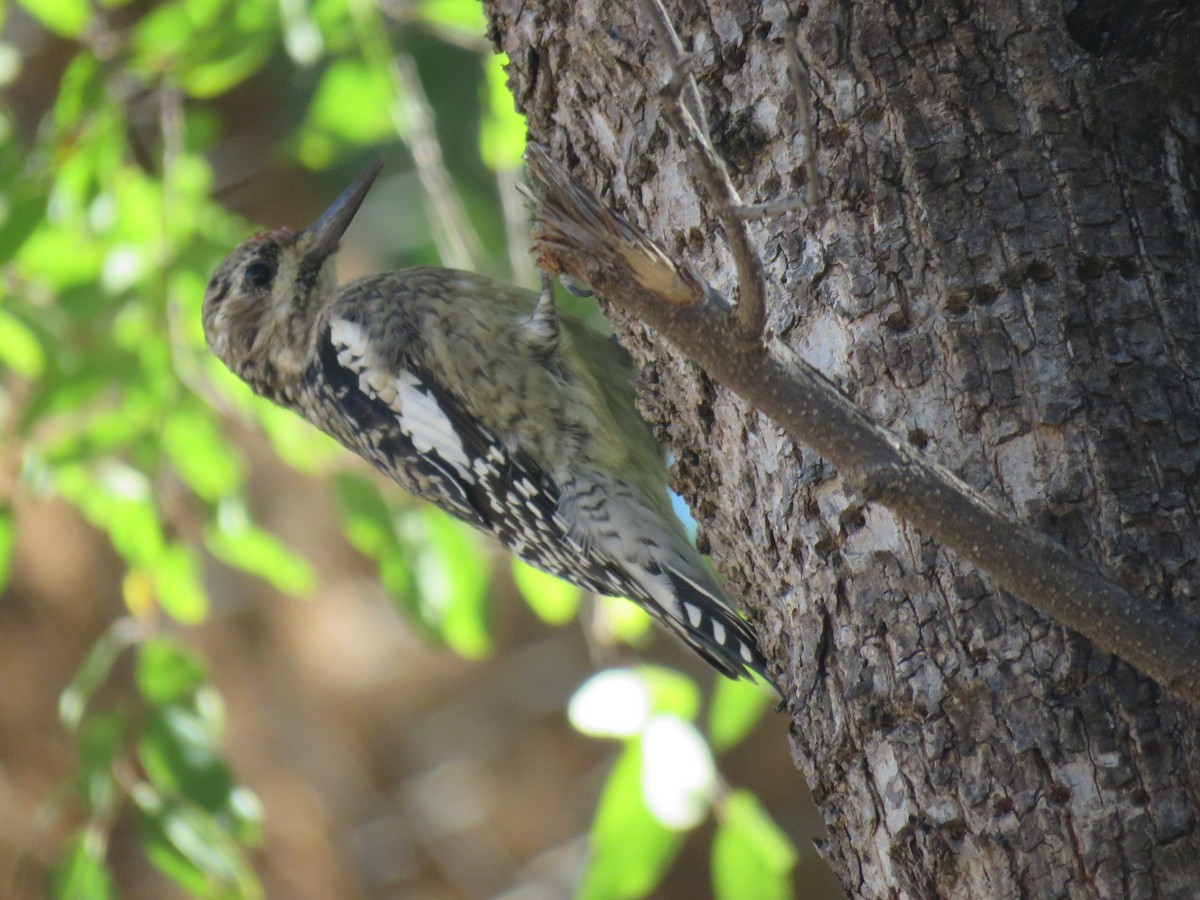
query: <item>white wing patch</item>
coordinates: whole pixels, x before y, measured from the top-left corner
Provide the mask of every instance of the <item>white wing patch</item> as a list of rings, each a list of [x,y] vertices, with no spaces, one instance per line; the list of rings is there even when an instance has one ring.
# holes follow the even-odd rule
[[[343,319],[333,319],[330,324],[330,335],[337,351],[337,360],[345,367],[357,373],[361,373],[365,365],[364,359],[366,354],[366,338],[362,328],[356,323]]]
[[[411,439],[416,450],[421,454],[438,453],[441,458],[462,471],[470,470],[470,462],[461,439],[449,418],[433,396],[416,376],[405,370],[396,375],[372,364],[368,357],[368,340],[364,329],[355,322],[338,318],[330,322],[330,335],[337,351],[338,362],[358,376],[359,388],[370,397],[379,399],[394,411],[402,431]]]
[[[415,448],[423,454],[435,451],[444,459],[464,471],[470,470],[470,460],[465,451],[462,441],[453,424],[434,396],[425,389],[421,381],[410,372],[402,371],[395,379],[397,403],[391,404],[397,411],[401,428],[412,438]]]

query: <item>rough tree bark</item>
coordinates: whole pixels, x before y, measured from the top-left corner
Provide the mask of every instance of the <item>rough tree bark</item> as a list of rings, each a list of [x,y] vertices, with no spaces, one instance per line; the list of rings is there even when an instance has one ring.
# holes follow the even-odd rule
[[[768,329],[841,386],[875,419],[954,471],[994,502],[1056,539],[1150,603],[1200,614],[1200,79],[1195,59],[1200,19],[1184,1],[1079,5],[1036,0],[982,4],[674,0],[666,5],[694,61],[714,141],[748,203],[804,193],[801,125],[786,73],[789,22],[799,23],[799,51],[811,74],[825,202],[756,227],[770,279]],[[890,513],[850,493],[830,466],[713,382],[640,324],[621,320],[616,330],[643,365],[643,410],[676,452],[676,484],[692,503],[729,589],[753,611],[766,653],[781,667],[791,703],[793,752],[830,827],[826,854],[852,897],[1194,897],[1200,889],[1200,748],[1189,704],[994,588],[990,580]],[[632,0],[485,0],[497,46],[509,54],[512,85],[535,138],[671,252],[691,260],[718,289],[736,294],[729,255],[661,108],[664,54]]]

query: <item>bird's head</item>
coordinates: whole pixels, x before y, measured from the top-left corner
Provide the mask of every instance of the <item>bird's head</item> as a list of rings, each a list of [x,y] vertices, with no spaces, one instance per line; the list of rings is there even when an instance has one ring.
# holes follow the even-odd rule
[[[337,292],[335,255],[340,241],[378,174],[382,164],[377,163],[350,185],[314,224],[303,231],[282,228],[258,234],[244,241],[222,262],[208,283],[203,306],[203,322],[206,339],[213,352],[233,371],[258,392],[277,398],[284,385],[307,367],[316,319]]]

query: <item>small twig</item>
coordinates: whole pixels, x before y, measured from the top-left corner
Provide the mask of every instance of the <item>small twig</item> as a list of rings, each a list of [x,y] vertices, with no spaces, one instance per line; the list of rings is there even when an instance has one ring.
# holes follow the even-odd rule
[[[423,89],[414,61],[406,54],[398,54],[390,67],[396,94],[396,104],[393,119],[399,132],[408,142],[424,192],[433,214],[431,218],[433,236],[442,260],[452,268],[470,269],[480,254],[480,242],[467,216],[461,199],[445,167],[434,124],[433,112]]]
[[[674,78],[680,71],[690,74],[690,67],[684,63],[687,57],[680,39],[671,22],[667,13],[660,0],[650,0],[642,3],[642,10],[649,19],[657,41],[667,52]],[[693,78],[686,77],[686,85],[681,89],[687,93],[682,99],[689,107],[688,111],[692,116],[697,126],[704,135],[710,135],[710,131],[698,86]]]
[[[505,233],[514,284],[532,288],[538,277],[534,264],[526,249],[528,238],[528,219],[520,188],[520,181],[517,172],[501,164],[494,169],[505,225]]]
[[[920,456],[905,442],[874,422],[817,370],[780,345],[744,344],[730,352],[719,303],[684,303],[659,295],[657,285],[685,285],[707,291],[692,270],[672,260],[639,229],[602,205],[598,198],[533,144],[526,156],[533,179],[541,185],[533,233],[541,264],[550,271],[566,271],[590,284],[599,294],[648,324],[716,379],[832,463],[850,486],[879,502],[985,572],[1018,599],[1076,631],[1190,701],[1200,703],[1200,627],[1194,618],[1135,596],[1068,552],[1061,544],[997,510],[953,474]]]
[[[660,0],[640,0],[642,10],[650,21],[666,52],[671,76],[663,91],[666,113],[698,168],[697,174],[707,193],[725,233],[737,270],[739,290],[734,316],[738,335],[746,341],[759,341],[765,324],[765,278],[762,263],[751,240],[746,221],[737,211],[743,204],[723,162],[712,145],[707,132],[690,112],[682,98],[684,92],[696,91],[696,97],[692,105],[699,106],[698,90],[691,75],[691,60],[686,54]]]
[[[821,201],[821,188],[818,175],[816,154],[817,150],[817,139],[811,94],[811,78],[800,54],[799,45],[800,24],[794,23],[786,40],[788,55],[788,70],[790,83],[797,99],[802,139],[804,143],[804,162],[807,190],[807,205],[815,205]]]

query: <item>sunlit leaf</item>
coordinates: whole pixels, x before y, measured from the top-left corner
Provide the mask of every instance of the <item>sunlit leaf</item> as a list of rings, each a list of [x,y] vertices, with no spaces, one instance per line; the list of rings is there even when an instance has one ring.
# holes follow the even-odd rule
[[[75,290],[70,296],[58,295],[61,302],[57,307],[79,321],[88,322],[110,309],[110,301],[98,286],[104,259],[104,248],[96,241],[80,242],[78,234],[65,229],[41,228],[29,237],[20,249],[19,260],[26,275],[60,291]],[[93,349],[101,354],[106,348],[96,347],[77,350]]]
[[[25,378],[35,378],[40,374],[45,363],[45,355],[42,345],[34,331],[22,321],[0,307],[0,365],[6,366],[19,375]]]
[[[150,76],[169,71],[186,93],[200,98],[217,96],[244,80],[266,62],[274,46],[276,26],[273,5],[261,3],[214,3],[207,0],[178,0],[160,6],[141,21],[134,33],[135,67]]]
[[[144,474],[128,466],[111,463],[94,472],[82,465],[61,466],[56,473],[57,485],[61,494],[81,509],[90,522],[107,531],[117,551],[135,566],[152,564],[158,560],[165,543],[157,511],[153,503],[148,482]]]
[[[397,543],[386,548],[379,558],[379,576],[382,587],[403,612],[408,623],[417,626],[425,637],[436,640],[442,640],[439,623],[428,618],[422,605],[414,567],[411,565],[407,549]]]
[[[480,150],[486,165],[495,170],[503,169],[516,170],[520,168],[526,145],[527,125],[524,117],[516,110],[515,101],[508,87],[504,66],[509,62],[505,54],[494,54],[488,58],[485,70],[486,99],[484,116],[480,129]]]
[[[29,183],[22,183],[12,188],[5,199],[0,220],[0,264],[8,262],[27,242],[33,235],[43,220],[48,200],[45,187],[30,179]]]
[[[161,794],[184,798],[213,814],[224,811],[228,806],[233,784],[231,775],[219,752],[219,724],[203,714],[202,705],[172,702],[157,708],[147,723],[138,744],[138,758],[150,781]]]
[[[196,691],[206,680],[206,670],[200,659],[169,638],[157,637],[145,641],[139,649],[136,670],[136,677],[139,690],[144,698],[152,705],[157,706],[172,702],[181,702],[193,696]]]
[[[574,693],[568,705],[568,718],[575,729],[590,736],[626,738],[639,734],[649,720],[651,710],[650,693],[644,680],[638,673],[625,669],[613,669],[595,674]]]
[[[76,833],[68,842],[51,870],[47,896],[55,900],[105,900],[115,896],[114,883],[105,861],[105,851],[104,840],[98,831],[89,828]]]
[[[155,866],[191,894],[202,897],[223,897],[256,898],[262,896],[261,886],[234,839],[209,813],[190,804],[163,797],[148,784],[141,784],[132,792],[140,811],[139,823],[145,852]]]
[[[460,30],[465,35],[476,39],[482,36],[487,28],[487,21],[483,13],[483,9],[478,0],[420,0],[418,6],[421,16],[428,21],[443,27]]]
[[[229,384],[237,383],[239,392],[248,400],[253,400],[253,412],[270,440],[273,450],[289,465],[299,471],[312,473],[320,471],[346,452],[331,438],[314,428],[294,413],[260,399],[252,398],[248,388],[217,362],[223,376]]]
[[[243,786],[235,786],[230,793],[226,809],[229,831],[239,842],[251,846],[259,845],[262,841],[263,823],[265,813],[262,803],[254,792]]]
[[[490,579],[490,559],[475,532],[434,507],[424,507],[422,517],[424,538],[415,569],[417,585],[424,614],[432,621],[447,644],[457,652],[469,658],[480,658],[491,649],[490,615],[487,602]]]
[[[300,156],[316,168],[318,146],[312,142],[320,137],[359,146],[377,143],[395,134],[391,110],[393,103],[392,88],[386,72],[367,66],[355,59],[343,58],[332,63],[323,75],[315,93],[301,137]]]
[[[637,605],[624,598],[608,597],[599,597],[597,604],[597,625],[605,638],[614,641],[619,641],[637,646],[643,645],[652,632],[654,625],[652,617]]]
[[[320,29],[311,17],[306,0],[282,0],[279,6],[283,21],[285,47],[295,64],[306,67],[316,62],[320,57],[324,48],[324,40]]]
[[[198,98],[210,98],[220,95],[243,81],[264,64],[270,56],[272,45],[267,35],[241,47],[239,51],[222,59],[195,66],[185,72],[182,82],[187,93]]]
[[[335,476],[334,483],[343,530],[351,544],[362,553],[377,558],[384,550],[395,542],[392,515],[374,483],[358,475],[343,471]]]
[[[642,788],[642,748],[638,740],[628,742],[611,771],[600,800],[590,835],[590,855],[577,896],[581,900],[618,900],[648,896],[660,881],[673,860],[681,842],[681,833],[666,828],[645,806]]]
[[[149,572],[144,569],[135,567],[128,570],[122,579],[122,594],[126,607],[131,615],[138,621],[145,622],[151,621],[157,610],[157,606],[154,581]]]
[[[203,499],[215,501],[235,490],[239,485],[241,478],[240,460],[236,449],[223,437],[209,413],[192,404],[185,404],[170,412],[162,429],[162,445],[175,468],[186,483]]]
[[[316,582],[316,576],[310,564],[291,550],[274,536],[252,523],[242,510],[232,513],[226,511],[235,505],[228,501],[221,504],[216,528],[207,528],[205,532],[205,544],[214,555],[225,563],[267,580],[278,590],[296,596],[311,594]]]
[[[151,569],[160,602],[164,610],[182,624],[194,624],[206,618],[208,608],[208,600],[202,584],[194,555],[190,549],[180,544],[171,544],[164,548],[153,561]]]
[[[724,751],[739,743],[751,730],[772,702],[774,695],[769,688],[754,682],[717,677],[708,717],[708,729],[709,739],[715,751]]]
[[[712,867],[714,890],[717,900],[787,900],[792,897],[791,874],[797,860],[797,853],[787,838],[770,818],[755,796],[747,791],[739,790],[730,793],[722,804],[712,851]]]
[[[663,824],[672,829],[683,830],[695,827],[706,815],[716,784],[716,771],[707,743],[691,723],[672,715],[656,715],[647,725],[642,738],[643,764],[642,788],[647,808]]]
[[[23,60],[20,50],[13,44],[4,40],[0,45],[0,86],[7,86],[13,83],[20,76]],[[0,124],[0,135],[7,137],[4,126]],[[3,18],[0,13],[0,26]]]
[[[512,573],[514,582],[529,606],[545,622],[555,625],[562,625],[574,618],[578,610],[582,595],[582,590],[566,581],[538,570],[513,556]]]
[[[636,672],[643,681],[649,694],[651,708],[654,713],[670,715],[687,721],[694,720],[699,710],[701,698],[700,689],[692,678],[676,670],[661,666],[642,665],[637,667]]]
[[[87,0],[19,0],[28,13],[50,30],[63,37],[76,38],[82,34],[90,17],[90,10]]]

